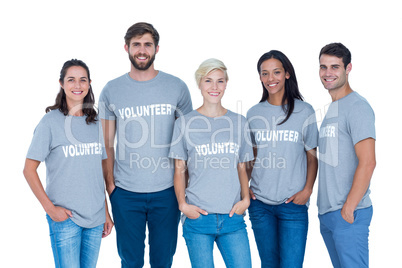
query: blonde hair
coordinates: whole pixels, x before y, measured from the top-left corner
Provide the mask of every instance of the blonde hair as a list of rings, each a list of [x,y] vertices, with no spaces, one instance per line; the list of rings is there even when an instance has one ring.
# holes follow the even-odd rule
[[[198,86],[200,86],[200,85],[202,78],[209,74],[211,72],[216,70],[220,70],[224,73],[225,79],[227,82],[229,79],[227,72],[227,69],[223,62],[219,60],[214,58],[210,58],[201,63],[195,73],[195,79]]]

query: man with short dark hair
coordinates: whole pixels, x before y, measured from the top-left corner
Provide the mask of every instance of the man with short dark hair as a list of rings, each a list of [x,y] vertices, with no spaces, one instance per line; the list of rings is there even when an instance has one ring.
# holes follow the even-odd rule
[[[185,83],[178,78],[154,69],[154,60],[159,48],[159,35],[155,28],[149,23],[136,23],[128,29],[125,38],[125,48],[131,62],[131,71],[107,83],[101,94],[99,103],[106,148],[108,159],[104,161],[103,165],[106,188],[110,198],[117,236],[117,245],[122,267],[144,267],[144,247],[146,225],[149,231],[148,237],[151,267],[171,267],[177,243],[178,226],[180,214],[173,186],[174,164],[168,157],[175,119],[181,115],[192,111],[192,105],[189,91]],[[114,145],[115,136],[117,140],[115,156]]]
[[[369,260],[368,247],[369,228],[373,212],[369,192],[370,181],[376,164],[375,155],[375,137],[374,113],[368,102],[350,87],[348,80],[348,76],[352,68],[350,51],[340,43],[332,43],[322,48],[319,58],[320,66],[319,72],[321,81],[331,96],[332,102],[320,127],[319,142],[319,177],[318,204],[320,224],[320,229],[334,267],[368,267]]]

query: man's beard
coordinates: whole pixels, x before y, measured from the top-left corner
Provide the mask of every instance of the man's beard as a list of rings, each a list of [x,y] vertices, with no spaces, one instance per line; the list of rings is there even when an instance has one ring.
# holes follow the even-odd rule
[[[138,70],[144,71],[148,69],[153,63],[155,59],[155,54],[151,57],[147,63],[143,63],[139,64],[135,61],[134,57],[129,54],[129,59],[134,67]]]

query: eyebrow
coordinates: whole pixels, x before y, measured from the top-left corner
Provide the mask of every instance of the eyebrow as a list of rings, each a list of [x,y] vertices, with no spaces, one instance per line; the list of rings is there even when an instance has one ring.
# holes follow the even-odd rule
[[[329,66],[333,67],[339,67],[342,65],[338,64],[333,64]],[[320,64],[320,67],[325,67],[328,65],[322,64]]]
[[[206,76],[205,75],[204,79],[213,79],[213,78]],[[220,77],[222,78],[218,78],[217,80],[223,80],[226,78],[224,77]]]
[[[273,70],[273,71],[278,70],[282,70],[282,68],[278,67],[274,69]],[[265,71],[269,71],[265,69],[264,69],[262,70],[261,71],[261,72]]]
[[[69,77],[67,77],[67,79],[74,78],[75,80],[75,77],[71,76]],[[84,79],[82,78],[87,79],[89,78],[86,77],[80,77],[80,79]]]
[[[131,45],[140,44],[141,44],[141,42],[135,41],[134,40],[131,44]],[[155,43],[151,42],[146,42],[144,44],[148,45],[152,45]]]

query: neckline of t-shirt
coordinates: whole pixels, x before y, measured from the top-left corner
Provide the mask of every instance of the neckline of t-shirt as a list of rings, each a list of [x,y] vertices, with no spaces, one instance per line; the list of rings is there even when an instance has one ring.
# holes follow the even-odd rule
[[[71,117],[71,120],[80,121],[85,121],[87,116],[87,115],[80,116],[76,116],[68,114],[66,117],[70,119]]]
[[[355,91],[354,91],[350,92],[350,93],[335,101],[333,102],[339,102],[339,101],[347,99],[349,95],[350,97],[352,95],[359,94]]]
[[[51,111],[55,111],[57,110],[62,116],[74,118],[81,119],[81,118],[85,118],[88,116],[86,115],[85,114],[81,116],[77,116],[71,115],[70,114],[64,115],[65,114],[58,109],[53,110]]]
[[[194,110],[197,114],[209,119],[212,120],[218,119],[223,117],[228,116],[228,115],[230,111],[229,109],[225,109],[227,110],[225,114],[221,116],[215,117],[209,117],[205,115],[202,114],[196,110]]]
[[[78,116],[76,116],[68,114],[67,117],[76,118],[82,118],[86,117],[86,115]]]
[[[263,102],[263,106],[264,104],[265,106],[277,109],[282,109],[282,105],[274,105],[268,102],[268,100],[267,100]],[[287,107],[287,104],[283,105],[286,107]]]
[[[128,80],[134,83],[144,84],[149,83],[151,83],[159,79],[159,77],[164,73],[161,71],[159,69],[157,75],[153,78],[149,80],[143,81],[139,81],[132,78],[131,77],[129,74],[129,72],[125,74]]]

